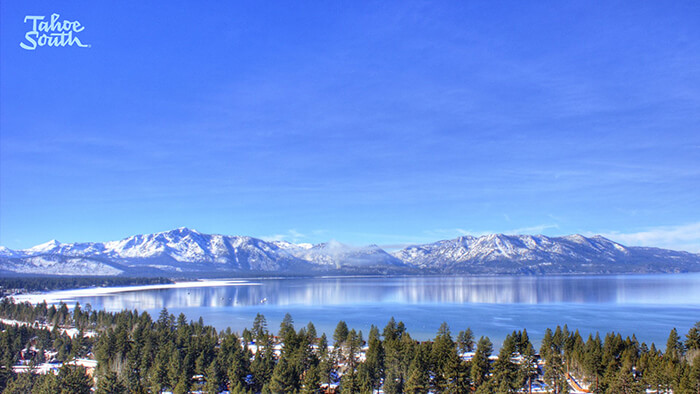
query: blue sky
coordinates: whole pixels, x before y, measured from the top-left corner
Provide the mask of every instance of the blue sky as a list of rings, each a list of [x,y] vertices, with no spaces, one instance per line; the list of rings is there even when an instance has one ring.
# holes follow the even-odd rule
[[[353,244],[377,243],[388,247],[482,233],[604,234],[623,243],[700,251],[700,4],[696,2],[439,2],[395,2],[45,1],[0,2],[0,245],[23,249],[54,238],[64,242],[109,240],[185,226],[208,232],[314,242],[334,239]],[[18,46],[31,26],[23,22],[25,15],[51,15],[80,22],[86,29],[77,35],[89,48],[65,47],[25,50]]]

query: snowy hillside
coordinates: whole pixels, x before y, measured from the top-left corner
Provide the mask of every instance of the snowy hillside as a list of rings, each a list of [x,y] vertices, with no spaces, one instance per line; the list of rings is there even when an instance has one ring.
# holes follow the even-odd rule
[[[306,275],[356,273],[371,274],[410,273],[535,274],[670,272],[700,271],[700,255],[654,248],[627,247],[599,236],[589,237],[578,235],[551,237],[540,235],[511,235],[493,234],[480,237],[467,236],[423,245],[412,246],[391,254],[375,245],[360,247],[346,245],[336,241],[319,244],[295,244],[284,241],[265,241],[252,237],[203,234],[195,230],[181,228],[165,232],[132,236],[119,241],[64,244],[54,240],[25,250],[12,250],[0,246],[0,273],[68,275],[126,275],[139,276],[162,275],[204,276],[248,273]]]
[[[295,257],[279,246],[251,237],[228,236],[203,234],[187,228],[180,228],[172,231],[143,235],[136,235],[122,240],[102,243],[86,243],[64,244],[53,241],[20,251],[0,250],[0,257],[9,262],[0,265],[0,269],[15,272],[26,272],[16,267],[35,259],[53,259],[57,256],[89,259],[102,261],[111,268],[94,267],[100,275],[113,275],[112,269],[136,273],[145,268],[147,272],[180,273],[216,271],[249,271],[272,272],[280,271],[305,272],[310,268],[309,264]],[[80,270],[76,270],[66,264],[67,274],[85,274]]]
[[[389,266],[400,267],[405,265],[402,261],[375,245],[363,247],[357,247],[343,244],[337,241],[333,240],[326,243],[314,245],[305,244],[299,245],[287,243],[287,250],[295,256],[303,260],[319,265],[340,268],[344,266],[367,267],[376,267]]]
[[[700,270],[700,255],[654,248],[626,247],[600,236],[586,237],[579,235],[572,235],[561,237],[549,237],[542,235],[513,235],[492,234],[479,237],[466,236],[451,240],[446,240],[424,245],[412,246],[394,253],[395,257],[414,267],[445,272],[483,273],[488,274],[516,273],[527,274],[562,273],[602,273],[667,272],[696,271]]]

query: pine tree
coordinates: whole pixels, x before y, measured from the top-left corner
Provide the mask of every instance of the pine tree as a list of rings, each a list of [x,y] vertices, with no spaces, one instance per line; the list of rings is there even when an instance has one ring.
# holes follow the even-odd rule
[[[430,345],[425,343],[419,346],[415,356],[410,364],[408,372],[408,378],[406,382],[405,389],[405,393],[427,393],[430,388],[430,382],[428,373]]]
[[[645,391],[640,382],[636,381],[633,371],[633,364],[629,358],[616,373],[612,381],[608,387],[608,391],[611,392],[624,394],[639,393],[644,393]]]
[[[309,394],[318,393],[321,381],[320,371],[320,367],[316,365],[312,365],[305,371],[302,382],[301,394]]]
[[[349,332],[347,324],[343,321],[339,321],[334,332],[333,338],[335,347],[340,347],[347,340]]]
[[[512,362],[512,357],[514,356],[516,349],[515,339],[509,334],[505,339],[500,350],[497,361],[493,364],[493,380],[494,387],[497,387],[499,393],[513,393],[518,391],[522,385],[518,378],[518,366]]]
[[[389,321],[385,327],[382,333],[384,337],[385,341],[388,341],[400,339],[405,330],[405,326],[404,326],[403,322],[396,323],[394,317],[391,317]]]
[[[163,348],[158,354],[156,358],[152,367],[149,372],[149,384],[151,391],[156,392],[160,392],[167,384],[168,386],[170,380],[169,375],[169,371],[170,359],[165,356],[165,351]]]
[[[372,325],[369,333],[368,346],[365,357],[365,362],[360,365],[359,368],[358,373],[363,391],[370,391],[380,388],[381,382],[384,375],[384,349],[380,338],[378,329],[376,326]]]
[[[552,348],[553,344],[553,339],[552,330],[549,328],[545,329],[545,333],[541,343],[540,352],[539,352],[542,358],[546,359]]]
[[[319,353],[319,371],[320,379],[321,383],[329,384],[333,383],[333,378],[337,366],[335,357],[333,353],[329,352],[327,339],[325,333],[323,333],[320,338],[318,347]]]
[[[527,385],[528,392],[531,392],[532,388],[532,382],[536,377],[538,373],[538,368],[536,362],[536,356],[534,348],[528,339],[525,343],[521,338],[520,348],[521,348],[520,352],[522,356],[522,362],[519,366],[519,381]],[[523,337],[527,335],[526,331],[523,331]]]
[[[492,343],[488,337],[482,337],[478,340],[476,351],[471,362],[471,377],[474,387],[477,388],[486,382],[488,379],[491,368],[489,358],[492,353],[493,349]]]
[[[468,328],[464,331],[460,331],[458,334],[456,342],[457,342],[458,350],[461,353],[469,352],[473,351],[474,345],[474,336],[471,328]]]
[[[280,339],[286,346],[293,341],[296,334],[292,318],[290,314],[286,313],[281,323],[278,335]]]
[[[589,382],[595,393],[599,391],[600,382],[599,382],[603,375],[602,356],[602,345],[599,334],[597,332],[594,340],[590,335],[585,345],[585,350],[584,363],[583,367],[585,375],[589,377]]]
[[[170,354],[169,362],[167,364],[167,381],[160,382],[163,386],[167,386],[171,388],[171,389],[175,387],[179,381],[182,374],[184,368],[180,353],[177,349],[173,348]],[[159,356],[167,352],[166,348],[163,348],[159,354]],[[165,359],[164,355],[161,359]],[[158,358],[157,361],[158,364]]]
[[[234,352],[230,359],[230,364],[226,372],[229,384],[228,388],[232,389],[240,384],[243,384],[245,378],[249,373],[247,359],[243,355],[243,350],[235,351]]]
[[[456,381],[460,379],[460,373],[459,369],[461,361],[455,344],[452,340],[450,330],[446,323],[442,323],[432,346],[430,364],[433,378],[431,384],[432,388],[436,391],[441,392],[447,390],[450,386],[454,385]]]
[[[698,321],[689,331],[686,335],[685,348],[689,351],[696,350],[700,350],[700,321]]]
[[[348,332],[346,341],[347,345],[346,368],[341,380],[341,384],[344,392],[354,393],[359,391],[359,381],[357,377],[358,354],[361,346],[362,345],[360,335],[353,329]]]
[[[246,344],[250,344],[253,340],[253,335],[251,331],[246,328],[242,331],[241,336],[243,340]]]
[[[518,340],[516,345],[517,349],[516,349],[520,354],[524,353],[527,348],[532,346],[531,341],[530,343],[529,336],[527,330],[528,329],[523,329],[519,336],[518,335]]]
[[[694,390],[695,393],[700,393],[700,354],[697,354],[692,361],[691,365],[689,367],[689,371],[688,373],[691,385],[690,389]]]
[[[564,363],[562,354],[556,351],[556,349],[552,349],[549,354],[548,357],[545,361],[545,365],[544,378],[546,383],[553,389],[554,393],[563,393],[568,388],[568,384],[566,381]]]
[[[231,391],[231,394],[247,394],[247,390],[244,387],[242,383],[239,383],[229,391]]]
[[[204,387],[204,392],[209,393],[220,393],[220,383],[219,368],[216,361],[212,361],[206,370],[205,375],[206,379],[206,383]]]
[[[61,388],[58,376],[51,374],[46,374],[39,376],[32,389],[35,393],[61,393]]]
[[[299,388],[299,383],[293,367],[288,362],[286,358],[281,358],[274,368],[269,384],[269,389],[273,392],[279,393],[286,392],[293,392]]]
[[[194,370],[196,374],[200,374],[204,375],[206,374],[206,370],[209,364],[208,365],[208,360],[207,353],[203,351],[202,350],[196,358]]]
[[[126,387],[122,384],[117,375],[117,374],[109,370],[108,372],[99,377],[97,381],[97,385],[96,394],[119,394],[127,392]]]
[[[187,379],[183,376],[178,382],[176,386],[174,387],[173,392],[175,394],[187,394],[189,390],[187,386]]]
[[[404,333],[404,329],[403,325],[398,325],[392,318],[384,329],[383,334],[385,338],[384,344],[385,356],[385,377],[383,386],[385,393],[390,394],[399,393],[403,392],[405,382],[407,378],[407,371],[411,361],[415,355],[413,342],[408,333]]]
[[[308,340],[311,345],[315,345],[316,344],[318,339],[317,335],[317,331],[313,323],[309,322],[307,325],[306,329]]]
[[[680,340],[680,338],[677,332],[676,328],[673,328],[670,333],[667,342],[665,355],[677,361],[683,354],[683,345]]]
[[[267,341],[268,334],[266,318],[261,314],[257,313],[253,323],[252,336],[256,341],[259,346],[259,344]]]
[[[557,326],[554,333],[548,328],[542,341],[540,353],[544,359],[545,363],[544,372],[544,378],[546,383],[556,394],[568,391],[568,384],[566,381],[563,352],[568,334],[568,328],[565,326],[563,330],[560,326]]]
[[[253,376],[254,383],[252,388],[257,391],[261,390],[265,385],[269,383],[274,370],[275,364],[273,349],[268,343],[263,349],[258,348],[250,368]]]
[[[59,370],[58,378],[59,384],[62,393],[81,394],[90,394],[92,387],[92,380],[83,367],[73,367],[64,364]]]
[[[31,373],[20,373],[15,376],[8,381],[6,386],[2,392],[10,394],[32,394],[35,383],[35,374]]]

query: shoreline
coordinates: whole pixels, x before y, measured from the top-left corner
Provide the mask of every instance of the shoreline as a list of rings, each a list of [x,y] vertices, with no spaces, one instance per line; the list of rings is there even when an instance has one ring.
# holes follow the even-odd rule
[[[67,300],[74,301],[75,298],[91,296],[100,296],[130,292],[134,291],[155,290],[160,290],[182,288],[197,288],[223,286],[258,286],[262,284],[246,280],[235,279],[233,280],[202,280],[178,282],[167,284],[142,285],[110,287],[96,287],[75,289],[59,290],[40,293],[14,295],[9,297],[14,299],[16,303],[25,302],[29,302],[35,305],[45,301],[49,304],[52,304]]]

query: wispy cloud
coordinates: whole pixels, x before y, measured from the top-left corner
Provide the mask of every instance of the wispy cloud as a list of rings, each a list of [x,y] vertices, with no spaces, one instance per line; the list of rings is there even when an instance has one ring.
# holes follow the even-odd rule
[[[525,227],[506,231],[506,233],[511,234],[540,234],[546,230],[553,229],[557,229],[560,227],[556,224],[541,224],[535,226]]]
[[[285,233],[263,236],[259,237],[266,241],[287,241],[295,243],[302,241],[308,237],[304,234],[300,232],[295,229],[288,229]]]
[[[642,231],[628,233],[613,231],[600,234],[605,237],[629,246],[643,246],[658,247],[695,252],[700,252],[700,222],[686,224],[673,226],[662,226],[649,228]]]

